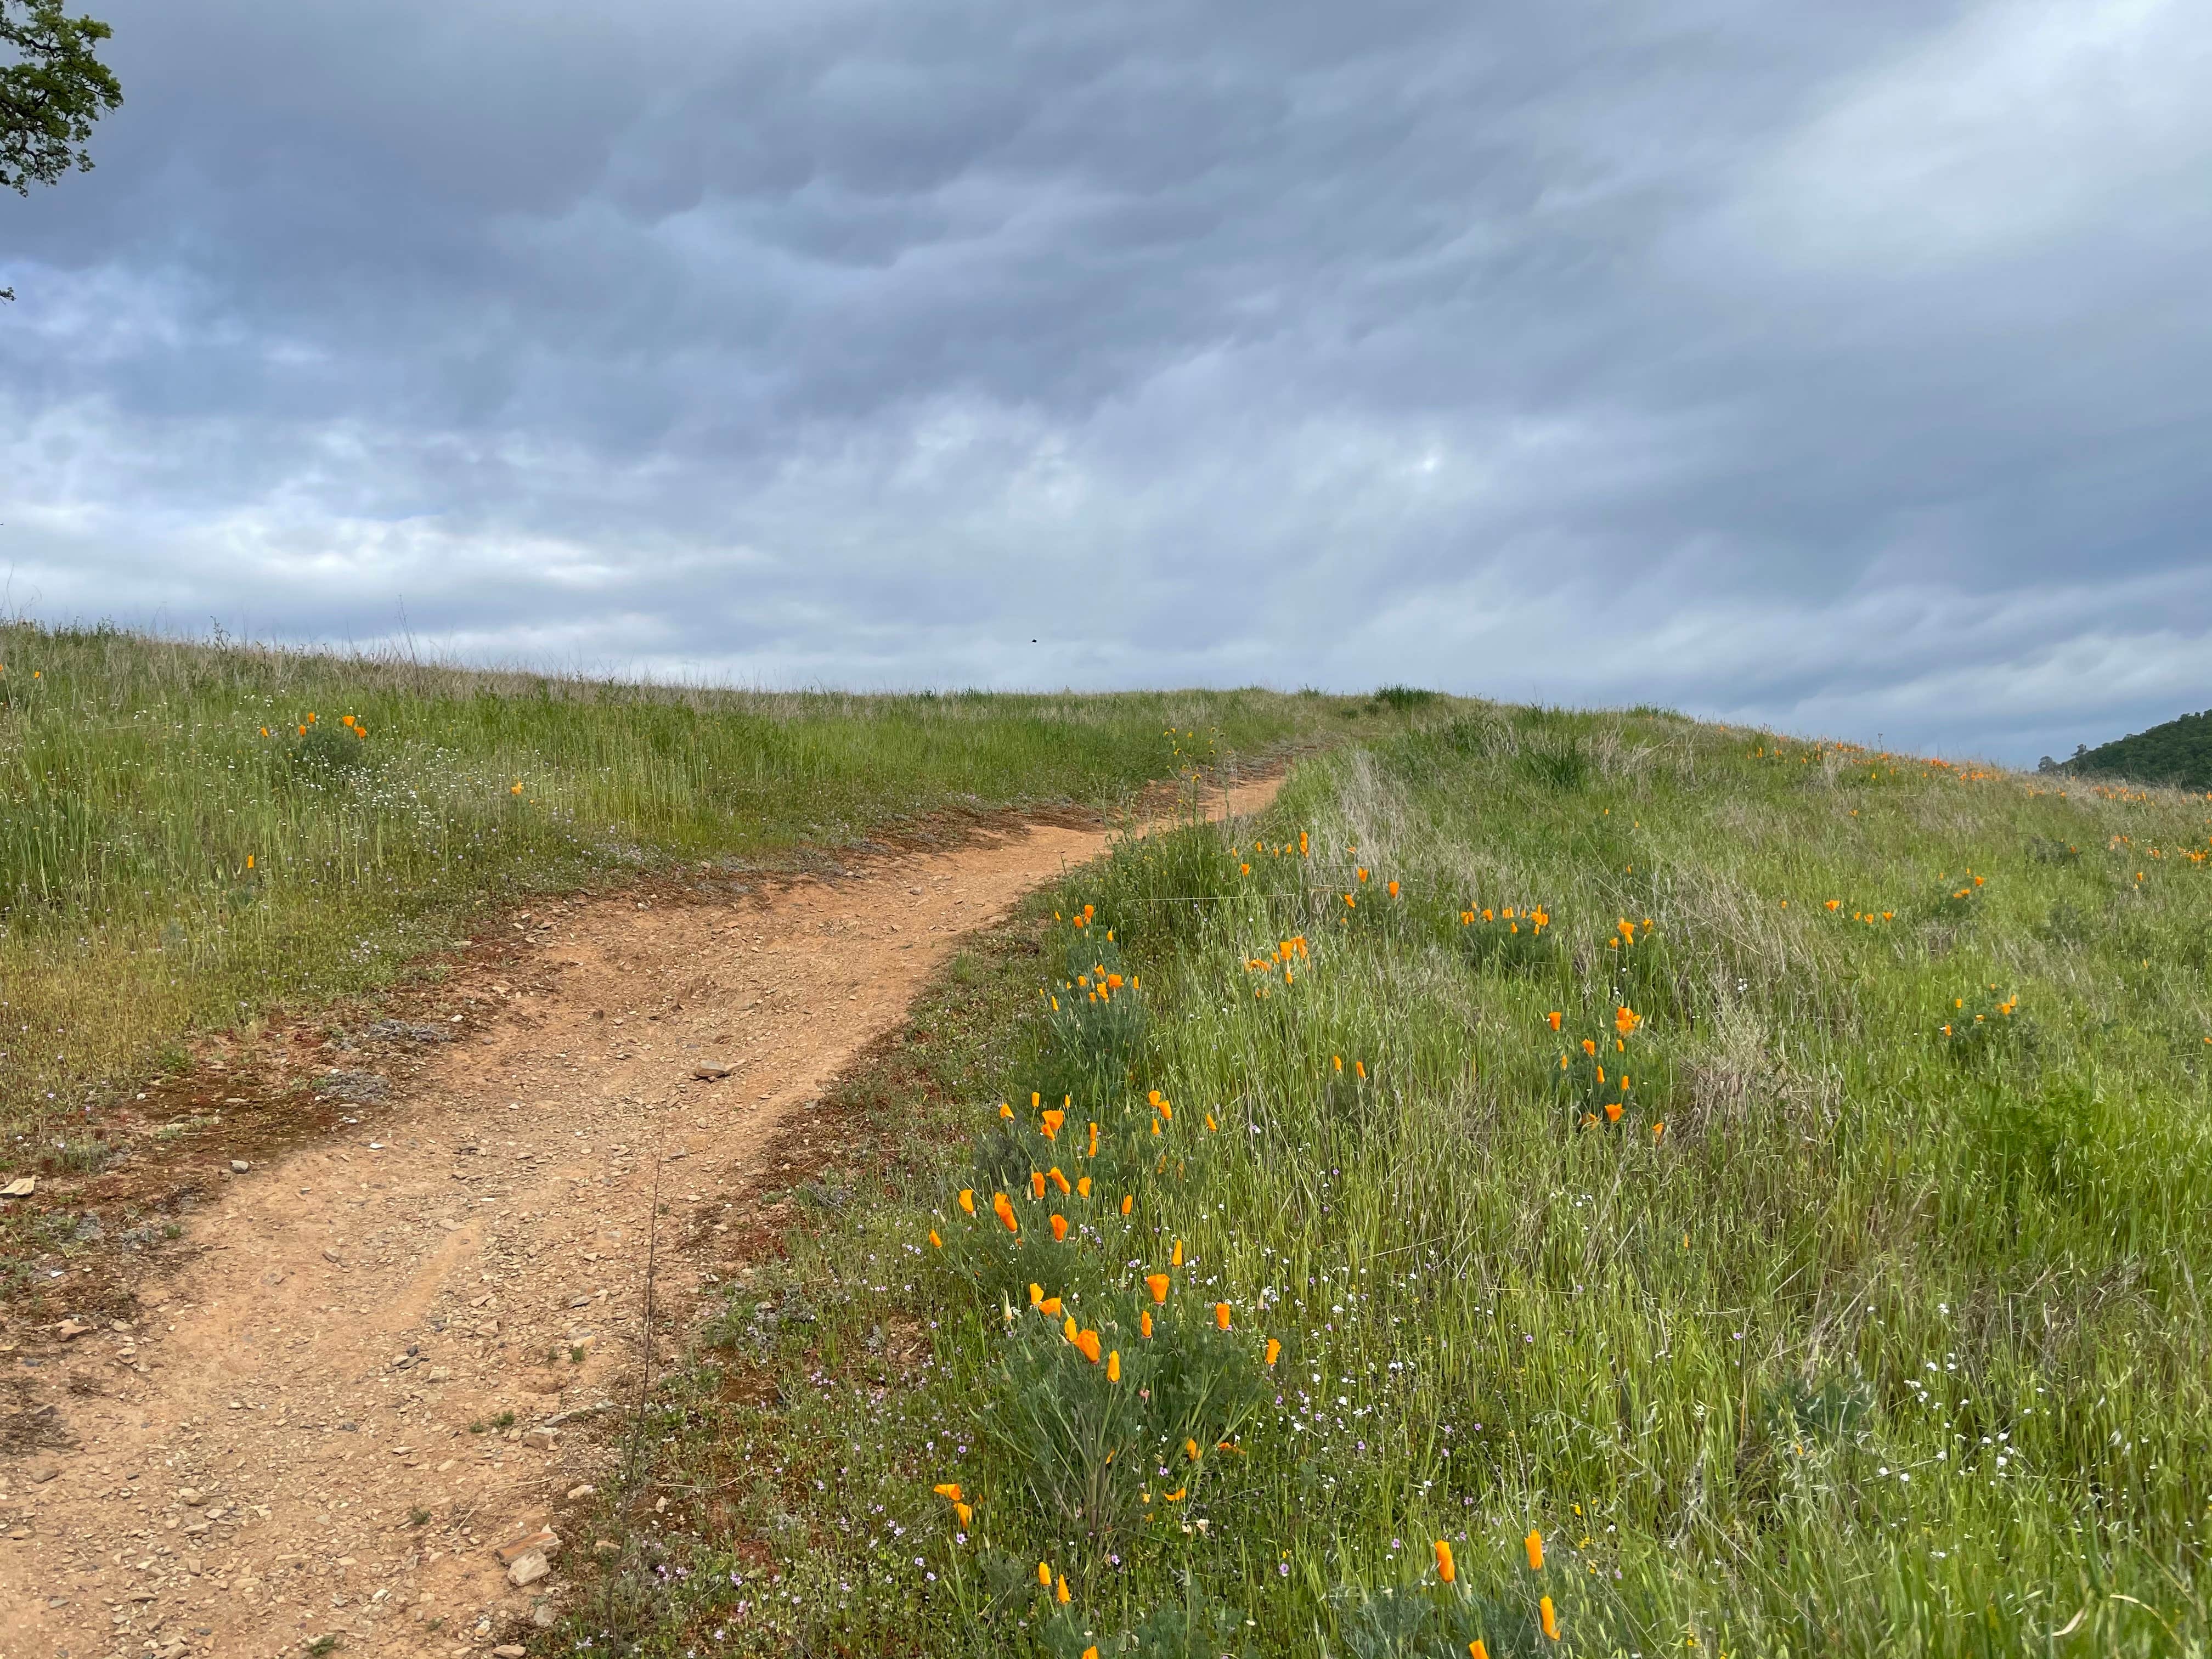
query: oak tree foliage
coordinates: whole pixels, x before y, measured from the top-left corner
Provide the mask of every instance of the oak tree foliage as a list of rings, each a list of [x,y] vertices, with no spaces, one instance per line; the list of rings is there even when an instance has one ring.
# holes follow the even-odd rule
[[[94,120],[122,102],[119,82],[96,55],[97,46],[111,35],[109,26],[90,16],[70,17],[60,0],[0,0],[0,187],[27,197],[31,183],[54,184],[71,167],[87,172],[94,166],[85,148]],[[12,292],[0,289],[0,297],[13,298]]]

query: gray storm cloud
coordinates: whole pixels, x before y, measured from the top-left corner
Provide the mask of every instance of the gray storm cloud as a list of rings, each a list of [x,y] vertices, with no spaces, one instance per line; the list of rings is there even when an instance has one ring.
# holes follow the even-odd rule
[[[98,172],[0,210],[0,569],[31,612],[373,645],[397,636],[471,659],[849,685],[1425,683],[1504,697],[1667,703],[1722,717],[2027,760],[2212,702],[2212,12],[2182,3],[1865,6],[1799,17],[1745,3],[1651,8],[929,4],[642,5],[586,15],[523,5],[118,3],[112,57],[130,101],[97,134]]]

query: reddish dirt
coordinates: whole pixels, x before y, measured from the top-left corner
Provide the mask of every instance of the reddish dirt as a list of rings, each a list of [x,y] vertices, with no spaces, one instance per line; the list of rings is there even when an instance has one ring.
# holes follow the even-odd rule
[[[90,1330],[12,1322],[0,1362],[0,1659],[294,1653],[334,1635],[343,1653],[462,1655],[515,1642],[562,1595],[563,1553],[592,1547],[568,1525],[612,1455],[594,1423],[612,1426],[644,1355],[645,1261],[654,1252],[654,1341],[666,1358],[719,1281],[744,1268],[750,1200],[791,1183],[788,1158],[824,1085],[905,1018],[913,989],[1036,885],[1104,850],[1103,830],[1037,823],[724,902],[675,904],[633,894],[556,902],[514,920],[531,941],[491,978],[428,994],[421,1024],[460,1036],[402,1035],[340,1066],[386,1077],[384,1100],[325,1109],[328,1132],[234,1175],[223,1158],[197,1207],[179,1212],[181,1268],[111,1285]],[[496,1552],[550,1526],[545,1577],[518,1585]],[[1273,797],[1270,781],[1234,790],[1226,805],[1248,812]]]

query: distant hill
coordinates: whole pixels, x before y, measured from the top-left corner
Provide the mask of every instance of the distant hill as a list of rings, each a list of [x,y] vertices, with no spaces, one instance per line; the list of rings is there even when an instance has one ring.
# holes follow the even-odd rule
[[[2189,714],[2092,749],[2080,749],[2063,763],[2045,757],[2038,769],[2086,776],[2109,776],[2139,782],[2212,791],[2212,710]]]

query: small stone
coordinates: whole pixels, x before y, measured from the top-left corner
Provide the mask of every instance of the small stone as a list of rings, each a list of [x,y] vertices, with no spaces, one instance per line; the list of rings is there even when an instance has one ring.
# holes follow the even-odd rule
[[[234,1158],[229,1161],[230,1170],[235,1174],[244,1174],[249,1172],[251,1166],[246,1160]]]
[[[57,1477],[59,1472],[58,1467],[52,1463],[46,1463],[33,1466],[27,1472],[27,1480],[33,1484],[42,1484],[52,1480]]]
[[[597,1488],[592,1485],[586,1483],[579,1485],[567,1491],[566,1497],[568,1501],[576,1501],[595,1495]]]
[[[557,1534],[549,1528],[541,1528],[496,1547],[494,1553],[503,1565],[511,1565],[524,1556],[534,1553],[545,1556],[558,1549],[560,1540]]]
[[[450,1379],[450,1370],[444,1367],[432,1367],[427,1373],[427,1380],[431,1382],[442,1382]]]
[[[522,1443],[538,1449],[552,1450],[556,1442],[557,1431],[550,1428],[538,1427],[526,1431],[521,1438]]]
[[[526,1659],[526,1649],[521,1645],[509,1644],[495,1647],[491,1650],[494,1659]]]
[[[206,1494],[196,1488],[187,1487],[180,1490],[178,1495],[180,1500],[187,1505],[195,1507],[204,1504],[206,1500]]]
[[[732,1067],[721,1062],[702,1062],[693,1066],[692,1076],[702,1080],[718,1080],[732,1076]]]
[[[604,1556],[619,1553],[620,1547],[615,1540],[605,1538],[601,1538],[595,1540],[592,1547],[593,1553]]]
[[[88,1332],[93,1328],[89,1324],[70,1317],[61,1322],[55,1328],[63,1340],[71,1340]]]
[[[0,1197],[10,1198],[28,1197],[36,1191],[37,1177],[27,1176],[16,1178],[0,1187]]]
[[[507,1576],[509,1582],[517,1588],[522,1588],[547,1577],[550,1571],[550,1564],[543,1553],[533,1551],[520,1557],[508,1566]]]

